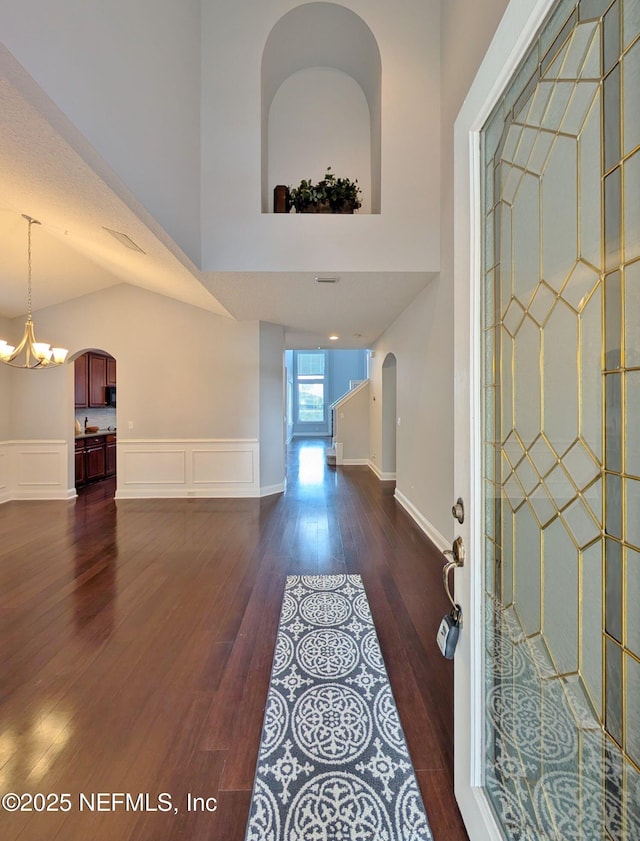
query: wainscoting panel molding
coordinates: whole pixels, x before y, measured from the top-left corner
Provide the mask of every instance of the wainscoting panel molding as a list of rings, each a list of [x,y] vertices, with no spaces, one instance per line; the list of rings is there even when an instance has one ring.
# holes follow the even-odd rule
[[[215,485],[224,484],[254,484],[254,454],[252,450],[238,448],[225,450],[206,450],[200,449],[192,451],[192,469],[193,483],[200,485],[211,484]]]
[[[117,489],[116,498],[243,497],[260,497],[259,474],[259,442],[254,439],[231,440],[205,439],[177,439],[173,440],[118,440]]]
[[[0,502],[5,502],[11,499],[67,499],[75,496],[75,490],[67,488],[68,443],[62,440],[14,440],[0,443]]]
[[[119,462],[122,469],[118,471],[119,480],[118,484],[122,486],[137,485],[143,486],[162,485],[168,485],[185,486],[187,481],[186,454],[185,449],[164,449],[157,445],[150,445],[143,450],[129,449],[122,443]]]
[[[9,445],[5,442],[0,442],[0,503],[8,501],[11,497],[10,482],[10,466]]]

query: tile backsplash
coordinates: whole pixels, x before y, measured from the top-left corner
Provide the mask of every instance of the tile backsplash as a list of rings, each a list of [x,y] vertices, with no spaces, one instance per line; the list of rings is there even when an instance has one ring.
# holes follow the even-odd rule
[[[84,430],[84,425],[85,417],[88,418],[88,426],[96,426],[103,430],[109,427],[116,427],[116,408],[112,407],[105,407],[103,408],[94,408],[76,409],[75,414],[75,419],[79,422],[82,429]]]

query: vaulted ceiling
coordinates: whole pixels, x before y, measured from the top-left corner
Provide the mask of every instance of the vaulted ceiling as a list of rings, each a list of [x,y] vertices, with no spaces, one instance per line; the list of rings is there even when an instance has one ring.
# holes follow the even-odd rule
[[[318,284],[311,273],[233,272],[202,273],[176,245],[155,220],[89,147],[69,142],[70,134],[61,130],[7,78],[0,78],[0,253],[0,316],[14,318],[26,313],[26,249],[27,225],[21,214],[32,216],[42,222],[32,233],[33,277],[33,306],[35,311],[118,283],[129,283],[224,316],[244,320],[261,320],[285,325],[288,347],[326,346],[329,333],[340,335],[339,347],[369,347],[434,277],[427,273],[330,273],[339,277],[337,284]],[[124,234],[139,250],[114,237],[113,232]]]

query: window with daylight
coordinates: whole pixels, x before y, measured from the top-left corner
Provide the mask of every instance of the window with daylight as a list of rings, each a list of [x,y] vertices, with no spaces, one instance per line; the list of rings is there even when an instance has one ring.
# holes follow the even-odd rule
[[[322,351],[304,352],[300,351],[296,356],[297,423],[323,423],[325,419],[325,373],[326,353]]]

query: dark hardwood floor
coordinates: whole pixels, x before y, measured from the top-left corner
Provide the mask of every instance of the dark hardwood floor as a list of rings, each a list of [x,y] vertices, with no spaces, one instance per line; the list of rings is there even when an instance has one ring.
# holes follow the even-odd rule
[[[286,574],[359,573],[363,578],[393,689],[436,841],[463,841],[467,838],[452,793],[452,665],[441,657],[435,643],[436,629],[448,606],[441,582],[442,557],[395,502],[391,483],[380,483],[366,467],[327,468],[324,457],[325,439],[298,441],[290,448],[287,494],[256,500],[154,500],[114,502],[112,481],[84,489],[76,502],[13,502],[0,506],[0,792],[70,794],[70,811],[63,797],[57,811],[39,812],[43,800],[33,797],[34,812],[0,812],[0,839],[11,841],[243,841],[285,578]],[[171,796],[171,811],[135,812],[106,794],[144,794],[153,808],[163,792]],[[217,799],[216,811],[188,811],[188,795]]]

